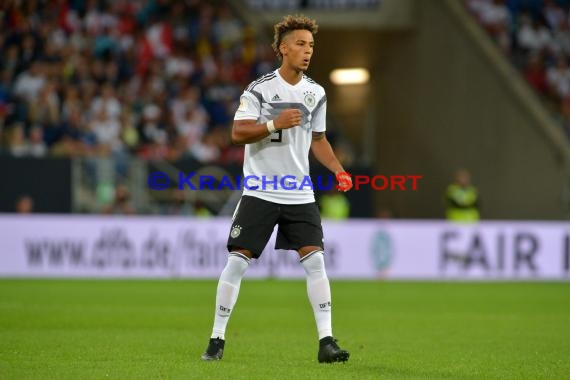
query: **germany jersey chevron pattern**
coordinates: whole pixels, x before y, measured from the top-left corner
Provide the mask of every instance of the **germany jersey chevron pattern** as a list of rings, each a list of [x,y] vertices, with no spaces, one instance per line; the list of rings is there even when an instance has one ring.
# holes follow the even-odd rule
[[[251,83],[250,84],[247,88],[246,91],[251,91],[258,85],[262,83],[272,79],[276,77],[276,73],[275,72],[271,72],[269,73],[264,75],[259,78]]]
[[[313,79],[304,74],[303,73],[303,78],[308,82],[313,84],[317,84]]]
[[[304,104],[296,102],[275,102],[265,103],[265,102],[261,104],[261,115],[266,116],[268,120],[272,119],[280,114],[282,110],[290,108],[299,109],[302,114],[302,118],[301,127],[304,129],[310,129],[311,125],[309,124],[311,112],[307,108]]]
[[[288,175],[298,178],[304,177],[309,171],[309,153],[312,142],[312,132],[326,132],[326,96],[324,88],[305,76],[295,83],[287,82],[280,74],[278,69],[263,76],[251,83],[241,96],[240,105],[233,120],[254,120],[258,125],[275,119],[286,109],[299,109],[302,114],[302,120],[299,126],[285,129],[249,144],[245,145],[243,176],[283,176]],[[250,189],[244,189],[243,195],[250,195],[271,202],[285,204],[302,204],[314,202],[315,198],[312,189],[298,189],[294,190],[276,189],[262,189],[261,179],[249,181]],[[260,186],[256,191],[252,188],[256,186]]]

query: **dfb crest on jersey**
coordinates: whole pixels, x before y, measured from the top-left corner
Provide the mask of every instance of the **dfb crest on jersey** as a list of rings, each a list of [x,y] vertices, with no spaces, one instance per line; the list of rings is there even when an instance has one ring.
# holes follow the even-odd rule
[[[315,94],[309,91],[307,91],[303,94],[305,94],[304,102],[307,107],[311,107],[311,108],[315,106],[316,102]]]
[[[230,234],[232,238],[236,238],[241,234],[241,230],[243,228],[239,225],[235,225],[232,229]]]

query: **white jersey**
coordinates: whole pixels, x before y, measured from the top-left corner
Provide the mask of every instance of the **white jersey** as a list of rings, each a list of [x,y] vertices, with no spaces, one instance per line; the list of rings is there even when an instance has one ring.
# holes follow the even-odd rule
[[[315,202],[313,189],[309,182],[309,161],[308,157],[312,139],[312,132],[324,132],[326,128],[326,96],[323,87],[304,75],[299,83],[291,85],[282,78],[277,70],[260,77],[249,85],[240,98],[240,105],[235,115],[235,120],[255,120],[259,124],[276,118],[281,111],[288,108],[296,108],[302,111],[302,121],[300,126],[278,131],[257,142],[246,145],[244,163],[244,186],[243,194],[282,204],[301,204]]]

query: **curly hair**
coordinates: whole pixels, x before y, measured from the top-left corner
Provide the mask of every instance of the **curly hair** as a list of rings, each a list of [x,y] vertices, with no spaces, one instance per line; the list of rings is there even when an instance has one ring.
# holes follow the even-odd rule
[[[282,55],[279,49],[283,39],[287,34],[295,30],[309,30],[314,36],[318,30],[318,26],[315,20],[309,18],[303,15],[288,15],[283,18],[283,20],[278,23],[274,25],[274,40],[272,44],[273,49],[279,59],[282,59]]]

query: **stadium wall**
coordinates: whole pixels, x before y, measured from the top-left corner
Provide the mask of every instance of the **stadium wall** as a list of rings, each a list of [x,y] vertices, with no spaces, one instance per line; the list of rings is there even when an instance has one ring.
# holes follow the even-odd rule
[[[0,156],[0,171],[2,178],[0,178],[0,212],[14,212],[16,203],[19,197],[26,195],[33,199],[35,211],[45,213],[69,213],[72,209],[72,173],[70,160],[65,158],[45,158],[41,159],[31,158],[16,158],[5,156]]]

